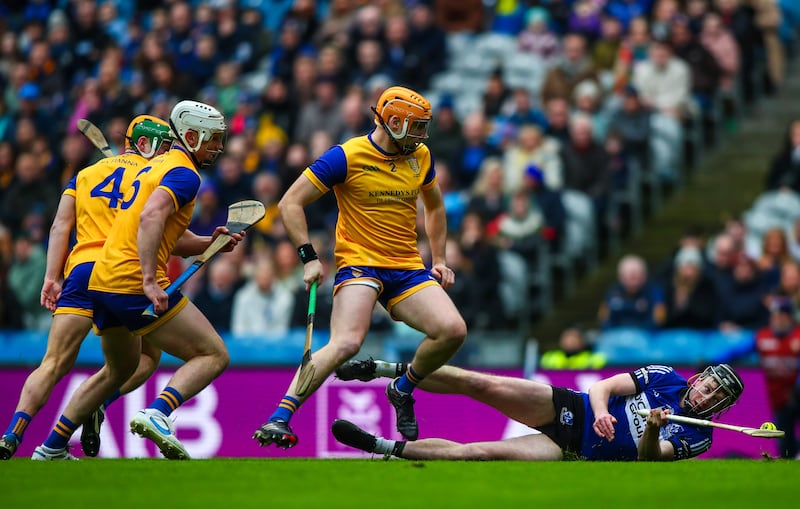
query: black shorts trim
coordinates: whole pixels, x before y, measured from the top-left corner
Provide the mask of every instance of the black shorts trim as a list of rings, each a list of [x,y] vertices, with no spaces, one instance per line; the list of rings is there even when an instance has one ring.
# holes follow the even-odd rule
[[[553,386],[553,404],[556,416],[552,424],[536,428],[547,436],[561,448],[566,459],[579,457],[582,444],[583,426],[585,415],[584,403],[583,398],[580,394],[568,389]]]

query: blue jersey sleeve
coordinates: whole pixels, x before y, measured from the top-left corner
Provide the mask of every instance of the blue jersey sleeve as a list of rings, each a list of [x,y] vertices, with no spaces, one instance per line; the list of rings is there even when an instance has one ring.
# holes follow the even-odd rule
[[[422,185],[423,187],[431,183],[434,179],[436,177],[435,164],[433,155],[431,153],[430,158],[431,160],[430,167],[425,177]]]
[[[66,185],[64,189],[64,191],[69,190],[75,191],[76,189],[76,183],[77,175],[76,173],[69,181]]]
[[[347,175],[347,159],[343,149],[340,145],[336,145],[328,150],[313,163],[308,167],[312,172],[324,185],[330,189],[335,185],[344,182]]]
[[[193,200],[196,196],[201,180],[199,175],[190,169],[185,167],[177,167],[168,171],[161,180],[160,185],[168,188],[174,193],[175,197],[178,202],[178,206],[182,207]]]

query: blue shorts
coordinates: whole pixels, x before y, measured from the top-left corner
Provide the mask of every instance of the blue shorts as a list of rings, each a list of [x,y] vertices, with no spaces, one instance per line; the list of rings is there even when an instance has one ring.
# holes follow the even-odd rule
[[[95,262],[86,262],[75,266],[63,283],[61,295],[56,306],[55,315],[63,314],[67,314],[84,316],[89,318],[93,318],[93,303],[88,291],[88,282]]]
[[[123,326],[136,335],[143,335],[155,329],[170,319],[189,302],[179,290],[169,298],[167,311],[154,320],[150,317],[142,316],[142,312],[152,303],[144,294],[123,294],[89,290],[94,307],[94,329],[99,336],[107,329]]]
[[[378,293],[378,300],[390,314],[392,307],[409,296],[426,287],[440,284],[428,269],[410,270],[387,269],[362,266],[349,266],[338,269],[334,283],[334,294],[343,286],[353,284],[361,284],[373,287]]]

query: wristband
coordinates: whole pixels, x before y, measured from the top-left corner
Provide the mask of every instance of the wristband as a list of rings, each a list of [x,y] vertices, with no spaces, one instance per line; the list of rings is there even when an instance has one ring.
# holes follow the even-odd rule
[[[302,245],[297,248],[297,252],[303,264],[305,264],[313,260],[317,260],[318,256],[313,247],[311,243],[307,243]]]

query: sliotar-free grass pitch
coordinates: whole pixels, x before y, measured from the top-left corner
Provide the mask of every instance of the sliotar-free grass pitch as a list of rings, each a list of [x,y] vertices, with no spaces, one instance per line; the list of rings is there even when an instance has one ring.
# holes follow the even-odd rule
[[[776,460],[692,460],[672,463],[506,462],[428,462],[333,459],[318,460],[219,459],[172,462],[164,460],[97,459],[72,462],[36,462],[21,457],[0,464],[3,486],[0,506],[7,508],[157,509],[192,508],[310,508],[384,509],[441,508],[559,508],[580,507],[603,508],[745,508],[774,509],[796,507],[800,498],[800,462]]]

